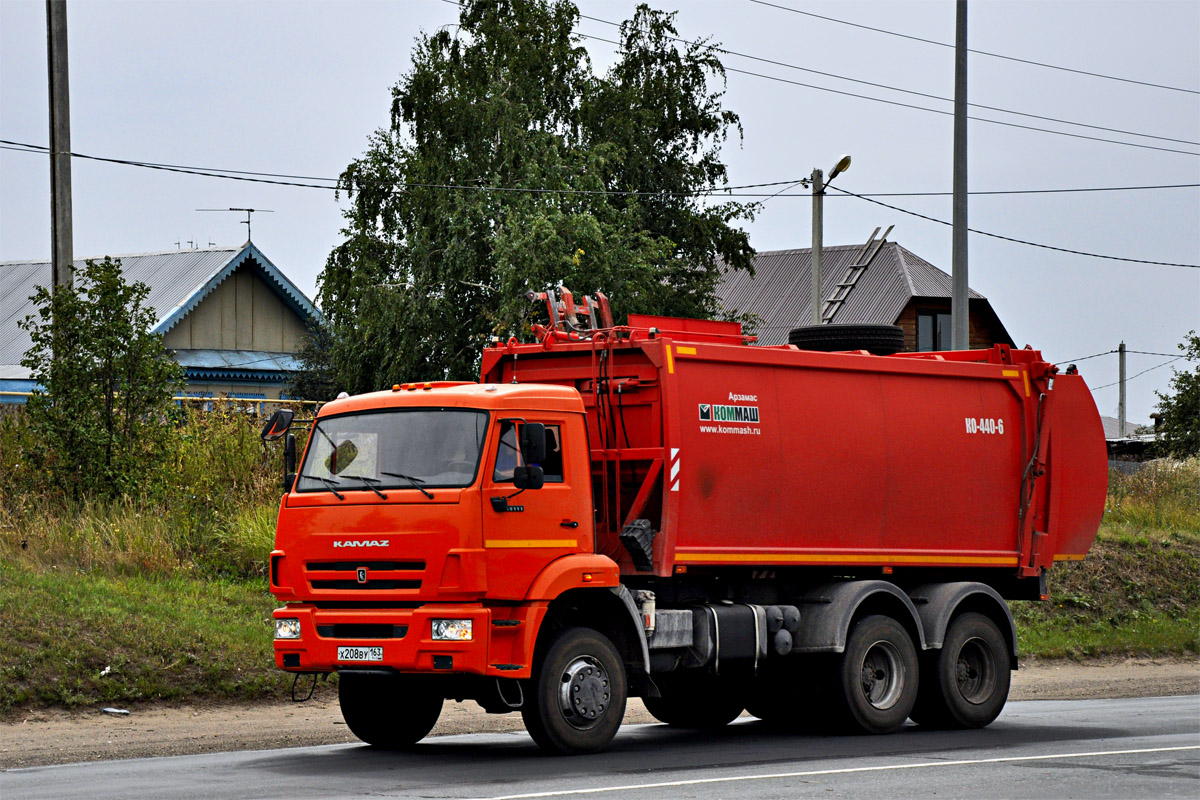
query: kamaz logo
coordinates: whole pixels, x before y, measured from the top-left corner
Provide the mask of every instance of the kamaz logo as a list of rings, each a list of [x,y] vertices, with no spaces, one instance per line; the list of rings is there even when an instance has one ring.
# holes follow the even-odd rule
[[[356,540],[334,541],[332,547],[337,548],[349,547],[351,548],[366,547],[387,547],[390,541],[385,539],[383,540]]]
[[[699,420],[704,421],[748,423],[759,424],[759,408],[755,406],[699,404]]]

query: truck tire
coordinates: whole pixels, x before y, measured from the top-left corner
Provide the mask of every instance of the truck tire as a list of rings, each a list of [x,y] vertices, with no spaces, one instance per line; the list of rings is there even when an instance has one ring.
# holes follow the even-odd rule
[[[648,712],[660,721],[674,727],[693,729],[713,729],[726,726],[740,715],[745,707],[745,699],[732,682],[712,676],[683,674],[666,676],[656,679],[661,697],[644,697],[643,702]]]
[[[891,355],[904,350],[904,339],[903,328],[893,325],[857,324],[805,325],[791,330],[788,339],[789,343],[801,349],[828,352],[855,350],[865,350],[876,355]]]
[[[849,633],[844,652],[835,662],[834,684],[828,696],[832,709],[849,730],[874,734],[890,733],[900,728],[911,713],[918,694],[919,667],[915,648],[907,632],[899,622],[887,616],[871,615],[860,619]]]
[[[367,744],[384,749],[400,749],[414,744],[425,737],[437,722],[444,701],[440,693],[430,693],[418,678],[380,673],[362,673],[342,670],[339,674],[338,687],[339,703],[344,720],[352,733]]]
[[[997,717],[1006,703],[1011,679],[1009,650],[1004,638],[995,622],[982,614],[967,613],[955,618],[950,625],[942,649],[930,651],[924,660],[917,702],[911,715],[914,722],[932,728],[968,729],[985,727]]]
[[[627,693],[627,682],[622,659],[610,640],[600,632],[589,628],[574,628],[562,632],[549,648],[534,673],[532,697],[526,700],[521,711],[526,728],[536,743],[544,750],[558,754],[579,754],[599,752],[608,746],[618,730],[625,712]]]

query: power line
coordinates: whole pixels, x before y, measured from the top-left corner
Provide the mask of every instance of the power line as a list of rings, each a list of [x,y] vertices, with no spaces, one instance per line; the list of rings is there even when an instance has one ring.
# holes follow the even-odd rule
[[[728,55],[840,80],[939,101],[952,103],[953,99],[937,95],[814,69],[776,60],[731,50],[723,47],[715,47],[715,51]],[[971,107],[1051,122],[1110,132],[1159,140],[1200,146],[1200,141],[1193,141],[1131,131],[1069,120],[976,103],[967,103]],[[583,18],[600,23],[620,27],[620,23],[586,15],[579,15]],[[620,43],[600,37],[579,33],[581,37],[619,46]],[[690,44],[689,40],[679,37],[665,37],[673,41]]]
[[[1184,356],[1178,356],[1135,374],[1125,379],[1126,383],[1140,376],[1184,358]],[[1118,380],[1110,383],[1095,387],[1090,387],[1093,392],[1119,384],[1122,381]]]
[[[1056,70],[1127,83],[1192,94],[1200,94],[1200,91],[1078,69],[1020,58],[1002,54],[968,48],[968,52],[990,57]],[[954,48],[953,44],[915,36],[826,16],[793,8],[762,0],[750,0],[752,3],[857,28],[947,48]]]
[[[947,111],[835,89],[731,67],[723,67],[726,72],[741,74],[836,94],[917,110],[949,116],[953,116],[954,111]],[[973,116],[967,116],[970,120],[1015,128],[1100,142],[1196,156],[1200,154],[1195,152],[1097,137]],[[938,96],[819,71],[715,47],[716,51],[728,54],[858,83],[947,102],[953,101]],[[1200,143],[1189,140],[1176,139],[1077,122],[977,104],[967,104],[990,110],[1065,124],[1135,136],[1196,145]],[[579,37],[621,47],[621,42],[575,31]],[[580,13],[581,18],[620,28],[622,24]],[[666,37],[671,40],[691,44],[688,40],[678,37]],[[461,6],[456,0],[442,0],[447,4]],[[776,6],[786,10],[795,10],[782,6]]]
[[[729,67],[725,67],[726,71],[835,94],[863,99],[885,104],[947,116],[953,116],[953,112],[851,92],[816,85],[756,72]],[[969,120],[1008,127],[1045,133],[1062,136],[1138,148],[1196,156],[1200,156],[1200,153],[1178,149],[1112,139],[1062,131],[968,115]]]
[[[726,187],[709,187],[689,192],[643,192],[619,190],[593,190],[503,187],[475,184],[432,184],[418,183],[400,184],[401,188],[433,188],[469,191],[495,191],[629,196],[633,195],[652,196],[724,196],[762,198],[781,197],[811,197],[811,193],[787,194],[782,192],[772,193],[739,193],[734,190],[782,186],[789,188],[806,181],[806,178],[734,185]],[[339,179],[334,178],[183,165],[96,156],[72,152],[73,157],[101,162],[211,177],[233,179],[305,188],[336,189],[335,185],[318,185],[274,180],[260,181],[256,178],[290,178],[309,181],[323,181],[336,184]],[[1012,190],[979,190],[968,193],[979,196],[1154,190],[1189,188],[1200,188],[1200,183],[1187,184],[1159,184],[1155,185]],[[0,149],[42,155],[49,151],[45,146],[0,139]],[[951,192],[881,192],[856,195],[863,198],[880,197],[924,197],[949,196]]]
[[[1063,359],[1052,363],[1059,364],[1065,364],[1076,363],[1098,357],[1112,354],[1118,352],[1115,350],[1111,350],[1087,356],[1078,358]]]
[[[723,196],[726,189],[710,188],[689,193],[612,190],[595,190],[505,187],[463,184],[402,184],[396,184],[396,191],[407,191],[415,188],[501,192],[508,193],[588,195],[625,196]],[[182,166],[157,164],[72,153],[73,157],[172,172],[241,181],[330,190],[340,188],[336,186],[310,184],[265,178],[251,177],[255,174],[243,171],[233,174]],[[967,229],[974,233],[1028,246],[1090,257],[1134,263],[1200,269],[1199,265],[1154,261],[1091,253],[1032,242],[976,229]],[[949,222],[885,203],[868,196],[829,186],[838,193],[858,198],[906,214],[948,226]],[[0,148],[29,153],[45,153],[45,147],[0,139]],[[793,185],[807,179],[773,182],[767,185]],[[752,184],[746,186],[760,186],[765,184]]]
[[[1180,359],[1189,360],[1200,360],[1189,356],[1145,351],[1128,350],[1124,351],[1128,354],[1137,354],[1172,358],[1176,360]],[[1119,350],[1110,350],[1099,353],[1079,358],[1064,359],[1052,363],[1059,364],[1063,364],[1076,363],[1093,358],[1109,355],[1118,354]]]
[[[1173,357],[1191,361],[1192,360],[1200,360],[1200,359],[1182,355],[1162,353],[1130,350],[1126,349],[1126,353],[1142,354],[1146,355],[1168,357]]]
[[[969,232],[985,236],[1028,246],[1082,256],[1133,263],[1186,268],[1200,269],[1200,265],[1146,260],[1092,253],[1032,242],[972,228],[968,228]],[[889,204],[851,192],[835,186],[827,186],[827,189],[832,189],[843,194],[853,196],[895,211],[948,226],[953,223]]]

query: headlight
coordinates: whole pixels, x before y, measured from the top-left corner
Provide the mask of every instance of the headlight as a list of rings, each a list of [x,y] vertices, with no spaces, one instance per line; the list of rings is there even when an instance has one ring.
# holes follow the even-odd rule
[[[432,636],[433,640],[450,641],[472,641],[472,619],[433,619],[432,624]]]
[[[300,620],[295,618],[280,618],[275,620],[275,639],[299,639],[301,635],[301,631]]]

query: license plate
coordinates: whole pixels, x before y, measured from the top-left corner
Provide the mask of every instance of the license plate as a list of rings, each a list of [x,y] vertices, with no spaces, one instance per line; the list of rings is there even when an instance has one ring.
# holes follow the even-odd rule
[[[378,662],[383,660],[383,649],[381,646],[371,647],[339,646],[337,649],[337,661],[359,661]]]

